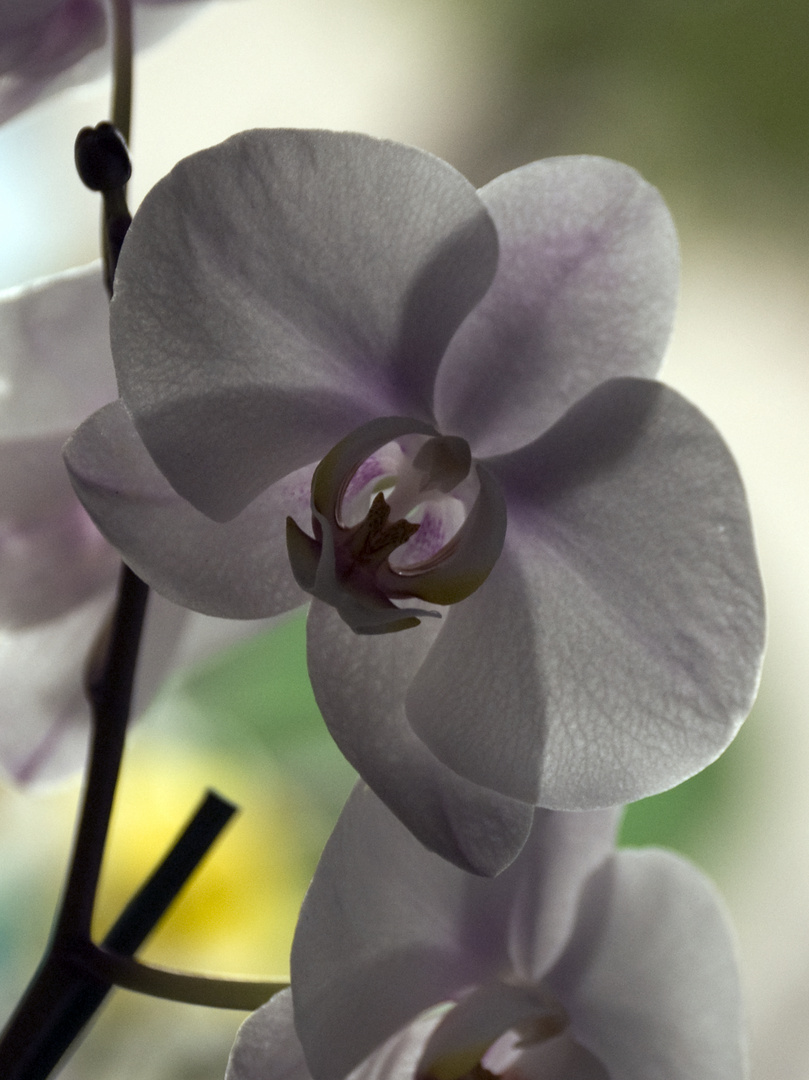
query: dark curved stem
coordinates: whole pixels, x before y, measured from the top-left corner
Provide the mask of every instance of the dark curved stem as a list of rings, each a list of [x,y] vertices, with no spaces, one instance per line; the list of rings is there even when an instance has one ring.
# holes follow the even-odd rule
[[[75,839],[72,859],[60,911],[53,931],[53,945],[58,948],[62,941],[80,936],[89,937],[95,897],[124,746],[137,656],[148,596],[148,587],[124,564],[121,573],[118,602],[110,633],[106,662],[100,674],[88,687],[93,714],[91,751],[81,813]]]
[[[246,1011],[253,1011],[281,990],[289,986],[288,981],[275,981],[247,980],[197,975],[146,964],[87,942],[76,955],[76,960],[82,964],[91,975],[114,985],[152,996],[192,1004]]]
[[[208,793],[164,859],[129,903],[105,937],[100,948],[83,935],[64,938],[60,946],[52,941],[48,954],[9,1025],[0,1047],[0,1075],[5,1080],[46,1080],[106,998],[113,985],[130,985],[124,969],[128,958],[143,943],[189,879],[237,808],[213,792]],[[222,1007],[248,1008],[266,990],[262,1001],[272,995],[274,984],[228,984],[226,980],[215,980],[207,991],[197,985],[190,988],[200,1000]],[[179,1000],[189,1000],[189,990],[181,978]],[[186,977],[198,985],[205,981],[198,978]],[[123,965],[121,977],[117,978],[117,965]],[[167,990],[165,978],[160,985]]]
[[[133,24],[131,0],[112,0],[113,24],[113,86],[111,108],[111,122],[118,129],[127,145],[130,140],[130,133],[132,106],[133,66]]]

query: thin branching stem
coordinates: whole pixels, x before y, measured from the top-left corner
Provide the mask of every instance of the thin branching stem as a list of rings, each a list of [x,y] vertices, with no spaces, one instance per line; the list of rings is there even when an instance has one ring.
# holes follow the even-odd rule
[[[266,981],[196,975],[143,963],[89,943],[76,956],[77,960],[86,966],[88,973],[115,985],[148,995],[192,1004],[246,1011],[253,1011],[275,994],[289,986],[288,980]]]
[[[113,24],[113,82],[111,112],[111,122],[118,129],[127,145],[130,140],[133,82],[133,25],[132,0],[112,0]]]

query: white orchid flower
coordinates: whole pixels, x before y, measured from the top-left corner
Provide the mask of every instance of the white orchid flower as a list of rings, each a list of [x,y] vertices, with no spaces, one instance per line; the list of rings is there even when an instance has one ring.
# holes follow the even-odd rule
[[[710,422],[675,392],[651,379],[661,362],[675,306],[679,255],[671,218],[657,191],[626,166],[595,157],[551,158],[505,174],[478,192],[450,166],[416,149],[359,135],[300,131],[251,131],[183,161],[145,198],[123,246],[111,311],[112,346],[121,399],[88,419],[67,446],[67,461],[78,494],[101,531],[138,573],[174,602],[211,614],[239,618],[275,615],[313,596],[308,625],[308,663],[316,697],[335,740],[362,777],[427,846],[463,867],[491,875],[513,860],[530,830],[534,806],[581,810],[629,801],[677,784],[717,757],[738,730],[756,692],[763,642],[763,600],[743,488],[731,455]]]
[[[292,989],[268,1002],[243,1024],[231,1055],[226,1080],[555,1080],[694,1080],[741,1080],[747,1074],[739,981],[730,931],[714,888],[698,870],[674,854],[657,850],[613,850],[617,811],[571,813],[537,810],[531,835],[516,861],[494,882],[468,875],[423,849],[369,790],[357,786],[325,850],[302,909],[292,951]]]

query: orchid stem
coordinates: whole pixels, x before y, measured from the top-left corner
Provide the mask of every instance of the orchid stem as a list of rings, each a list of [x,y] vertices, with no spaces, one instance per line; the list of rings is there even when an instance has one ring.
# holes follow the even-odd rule
[[[128,145],[130,139],[132,104],[133,62],[133,17],[131,0],[112,0],[113,44],[113,85],[111,107],[111,121]]]
[[[103,672],[88,688],[93,710],[93,726],[90,759],[81,814],[70,869],[60,912],[54,930],[54,945],[81,935],[89,937],[95,896],[124,746],[137,655],[148,596],[148,587],[124,564],[121,573],[118,601]]]
[[[182,889],[237,810],[236,806],[216,793],[209,791],[165,857],[129,902],[101,943],[104,948],[120,955],[132,955],[145,940]]]
[[[191,1004],[245,1011],[253,1011],[274,995],[290,985],[287,981],[246,980],[196,975],[145,964],[88,942],[76,958],[91,975],[120,987],[152,996]]]
[[[121,574],[118,599],[100,673],[89,689],[92,706],[91,750],[79,821],[62,901],[44,959],[6,1028],[0,1042],[0,1075],[5,1080],[36,1080],[49,1074],[38,1070],[36,1058],[57,1042],[65,1017],[65,1006],[86,983],[85,977],[79,979],[68,955],[77,940],[89,939],[95,896],[123,749],[136,661],[149,588],[125,566]]]

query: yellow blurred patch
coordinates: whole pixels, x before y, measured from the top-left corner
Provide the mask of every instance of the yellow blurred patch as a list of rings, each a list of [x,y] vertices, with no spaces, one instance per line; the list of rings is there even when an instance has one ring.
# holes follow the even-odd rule
[[[303,796],[291,789],[264,759],[259,771],[186,743],[179,745],[141,730],[134,733],[127,751],[115,805],[93,929],[98,941],[176,838],[209,786],[241,807],[139,955],[156,963],[212,973],[261,975],[288,978],[290,946],[300,904],[312,870],[299,853],[295,826],[303,810]]]

